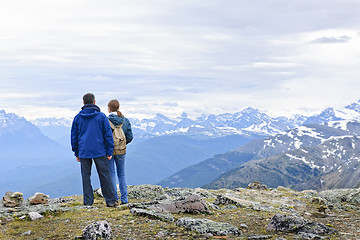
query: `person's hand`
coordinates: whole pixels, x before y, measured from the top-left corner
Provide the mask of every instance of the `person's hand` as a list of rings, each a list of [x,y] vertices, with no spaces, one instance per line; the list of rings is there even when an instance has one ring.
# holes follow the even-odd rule
[[[78,157],[76,157],[76,159],[79,163],[80,162],[80,158]]]
[[[107,155],[107,159],[110,160],[112,159],[112,156]]]

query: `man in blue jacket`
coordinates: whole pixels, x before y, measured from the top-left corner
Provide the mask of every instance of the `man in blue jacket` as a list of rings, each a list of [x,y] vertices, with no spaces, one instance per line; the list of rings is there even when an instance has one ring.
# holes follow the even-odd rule
[[[83,191],[83,203],[90,206],[93,204],[94,200],[93,190],[90,179],[92,164],[92,160],[94,160],[99,177],[102,193],[106,201],[106,205],[109,207],[113,207],[117,205],[108,165],[108,160],[111,160],[113,152],[114,144],[112,132],[109,122],[106,115],[100,111],[100,108],[95,103],[95,97],[93,93],[88,93],[83,96],[83,106],[81,111],[76,115],[73,121],[71,131],[71,139],[72,149],[77,160],[81,164],[81,168]]]

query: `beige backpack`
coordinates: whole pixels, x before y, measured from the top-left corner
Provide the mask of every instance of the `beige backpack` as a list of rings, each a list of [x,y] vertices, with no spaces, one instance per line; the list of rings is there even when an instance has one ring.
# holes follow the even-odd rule
[[[117,126],[116,126],[110,121],[109,120],[113,135],[114,143],[114,148],[113,155],[121,155],[126,153],[126,138],[122,128],[124,122],[121,124]]]

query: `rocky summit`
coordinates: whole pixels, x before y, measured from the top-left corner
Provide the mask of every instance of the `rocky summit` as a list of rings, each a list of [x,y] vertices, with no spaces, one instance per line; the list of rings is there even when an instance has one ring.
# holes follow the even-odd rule
[[[43,194],[34,194],[44,200],[33,204],[29,201],[34,198],[21,201],[16,206],[10,205],[3,201],[0,205],[0,239],[142,239],[275,239],[360,239],[360,189],[338,189],[322,191],[309,190],[299,191],[284,187],[270,188],[256,181],[245,188],[209,190],[198,188],[165,188],[155,185],[144,185],[128,186],[129,198],[131,202],[113,207],[106,207],[100,188],[94,191],[95,201],[93,206],[82,206],[82,196],[75,196],[52,199]],[[16,194],[8,192],[4,199],[17,196],[22,196],[20,192]]]

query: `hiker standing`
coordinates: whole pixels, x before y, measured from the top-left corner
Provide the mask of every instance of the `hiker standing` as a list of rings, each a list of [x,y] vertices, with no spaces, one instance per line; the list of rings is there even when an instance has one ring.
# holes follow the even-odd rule
[[[127,186],[125,176],[125,163],[126,145],[132,141],[133,137],[130,123],[128,119],[123,116],[119,109],[120,103],[115,99],[109,102],[108,105],[109,117],[108,115],[109,120],[113,133],[114,143],[114,147],[113,158],[109,162],[109,168],[117,201],[118,200],[117,189],[116,183],[118,179],[121,196],[120,199],[122,204],[128,203],[127,192]],[[116,170],[114,169],[116,165]]]
[[[99,177],[102,192],[108,207],[112,207],[116,206],[116,202],[115,195],[111,180],[108,163],[112,156],[114,146],[111,128],[108,120],[105,114],[101,112],[99,107],[95,103],[95,97],[93,93],[88,93],[83,96],[83,106],[81,111],[76,115],[73,121],[71,131],[71,141],[72,149],[77,160],[81,165],[81,170],[83,190],[83,201],[84,205],[92,205],[94,201],[93,189],[90,180],[92,164],[92,160],[94,160]]]

